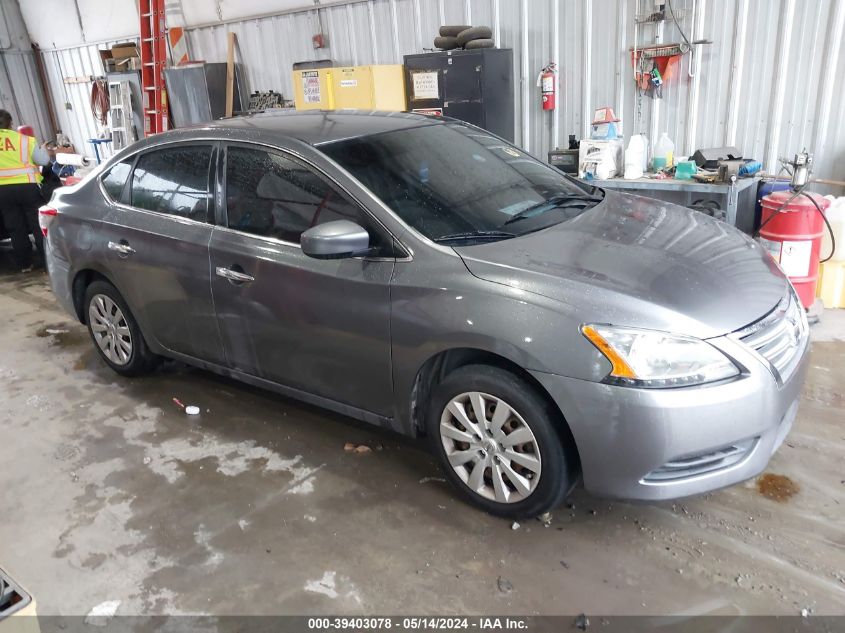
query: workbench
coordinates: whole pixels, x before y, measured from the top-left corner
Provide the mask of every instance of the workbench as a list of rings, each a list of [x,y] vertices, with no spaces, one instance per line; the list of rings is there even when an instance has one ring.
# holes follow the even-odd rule
[[[612,189],[659,199],[687,206],[699,200],[716,200],[724,212],[726,222],[748,233],[754,231],[754,208],[756,204],[758,178],[741,178],[732,183],[704,183],[693,180],[680,180],[671,178],[661,179],[644,177],[638,179],[628,180],[621,178],[585,181],[589,184],[608,189]]]

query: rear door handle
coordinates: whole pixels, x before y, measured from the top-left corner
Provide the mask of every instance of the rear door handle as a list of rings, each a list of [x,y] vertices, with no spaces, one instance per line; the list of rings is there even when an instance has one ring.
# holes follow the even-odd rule
[[[122,242],[117,242],[109,241],[108,244],[108,249],[115,251],[123,255],[127,255],[137,252],[128,243]]]
[[[224,267],[216,267],[216,275],[224,278],[230,281],[240,283],[249,283],[255,280],[253,277],[243,272]]]

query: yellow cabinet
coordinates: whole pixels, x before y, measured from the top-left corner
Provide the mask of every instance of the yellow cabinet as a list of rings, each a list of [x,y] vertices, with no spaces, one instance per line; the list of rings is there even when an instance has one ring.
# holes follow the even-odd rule
[[[292,71],[296,110],[329,109],[353,109],[395,111],[405,111],[407,107],[405,91],[403,65],[372,65],[368,66],[342,67]]]
[[[357,109],[391,111],[404,111],[407,107],[405,93],[403,65],[371,65],[369,66],[345,67],[332,69],[332,83],[335,109]]]

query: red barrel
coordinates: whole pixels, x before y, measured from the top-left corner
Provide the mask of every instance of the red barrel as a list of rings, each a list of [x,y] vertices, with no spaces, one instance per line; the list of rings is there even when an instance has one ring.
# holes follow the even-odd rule
[[[762,199],[760,242],[780,265],[793,284],[805,309],[814,303],[818,272],[822,237],[825,229],[825,223],[822,215],[807,196],[811,196],[823,213],[831,202],[818,194],[809,193],[800,195],[789,201],[795,193],[787,190],[770,193]]]

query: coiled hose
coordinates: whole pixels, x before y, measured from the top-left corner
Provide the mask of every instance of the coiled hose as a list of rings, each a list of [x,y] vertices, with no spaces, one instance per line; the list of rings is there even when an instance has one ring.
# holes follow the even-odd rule
[[[108,116],[110,108],[110,100],[107,83],[104,79],[96,79],[93,83],[91,92],[90,103],[92,113],[97,121],[102,125],[106,127],[108,120]]]

